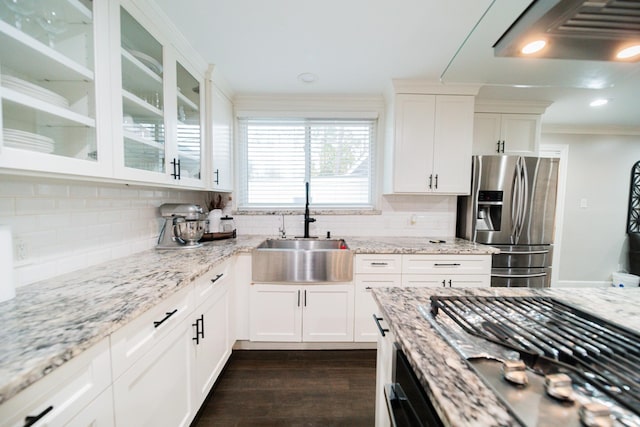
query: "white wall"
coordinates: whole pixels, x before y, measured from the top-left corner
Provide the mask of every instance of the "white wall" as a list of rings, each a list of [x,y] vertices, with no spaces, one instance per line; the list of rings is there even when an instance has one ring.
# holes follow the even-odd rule
[[[565,284],[573,282],[592,282],[597,283],[610,281],[612,272],[627,266],[626,221],[628,206],[630,175],[633,164],[640,159],[640,136],[614,135],[557,134],[544,133],[542,137],[542,144],[568,144],[569,148],[561,250],[559,272],[559,281]]]
[[[17,287],[152,248],[156,243],[161,224],[157,207],[168,202],[202,203],[203,192],[131,186],[123,184],[103,184],[66,180],[0,175],[0,224],[11,225],[14,244],[14,259]]]

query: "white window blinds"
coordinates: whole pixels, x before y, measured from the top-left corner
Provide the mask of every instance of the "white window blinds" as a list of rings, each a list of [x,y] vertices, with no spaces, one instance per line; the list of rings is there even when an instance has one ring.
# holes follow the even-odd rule
[[[239,208],[283,208],[305,206],[305,182],[310,182],[310,202],[315,207],[337,208],[358,207],[368,208],[373,206],[372,195],[373,160],[376,120],[368,119],[349,120],[301,119],[267,119],[243,118],[239,121],[239,135],[241,148],[240,165]]]

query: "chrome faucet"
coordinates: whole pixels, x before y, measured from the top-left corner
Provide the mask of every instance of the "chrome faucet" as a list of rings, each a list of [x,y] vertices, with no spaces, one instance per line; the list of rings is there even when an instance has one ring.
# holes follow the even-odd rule
[[[309,182],[305,182],[306,190],[306,200],[304,218],[304,238],[308,238],[310,237],[309,232],[309,224],[316,221],[316,219],[310,217],[309,206]]]

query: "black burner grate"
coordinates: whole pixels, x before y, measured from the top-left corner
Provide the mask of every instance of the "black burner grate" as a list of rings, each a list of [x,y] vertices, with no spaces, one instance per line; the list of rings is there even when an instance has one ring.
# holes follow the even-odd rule
[[[455,296],[451,297],[431,296],[431,313],[435,318],[441,310],[467,332],[518,351],[526,364],[533,369],[541,370],[546,373],[571,371],[580,378],[581,383],[591,385],[640,416],[640,335],[571,306],[548,297],[509,297]]]

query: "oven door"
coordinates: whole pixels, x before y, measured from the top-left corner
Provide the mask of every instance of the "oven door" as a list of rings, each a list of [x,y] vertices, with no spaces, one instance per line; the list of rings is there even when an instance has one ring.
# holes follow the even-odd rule
[[[385,394],[391,422],[391,426],[402,427],[439,427],[443,425],[432,404],[402,351],[396,346],[396,354],[394,371],[393,376],[393,383],[385,385]]]

